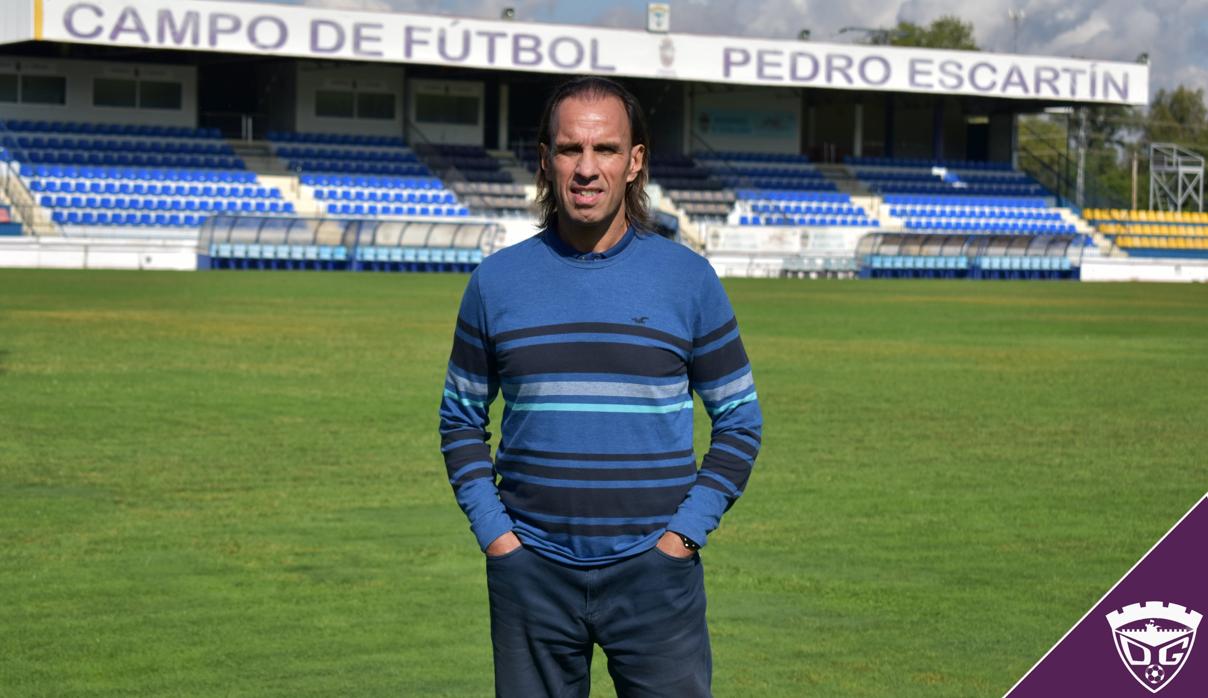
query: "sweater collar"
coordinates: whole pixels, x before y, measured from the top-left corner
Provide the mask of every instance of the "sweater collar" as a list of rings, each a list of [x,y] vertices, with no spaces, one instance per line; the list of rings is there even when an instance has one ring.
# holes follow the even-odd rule
[[[552,225],[543,232],[543,238],[548,246],[557,254],[562,257],[583,262],[590,262],[609,259],[616,257],[628,246],[635,236],[635,229],[631,224],[621,239],[608,249],[602,252],[580,252],[564,242]]]

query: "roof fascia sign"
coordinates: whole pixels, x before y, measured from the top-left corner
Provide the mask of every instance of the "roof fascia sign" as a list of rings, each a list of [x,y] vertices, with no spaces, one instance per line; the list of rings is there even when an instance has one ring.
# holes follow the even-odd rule
[[[98,0],[34,0],[34,36],[49,41],[114,45],[149,49],[178,49],[327,59],[410,63],[563,74],[592,74],[732,84],[919,93],[1082,103],[1147,104],[1149,67],[1141,64],[991,53],[645,32],[564,25],[479,20],[433,15],[352,11],[310,7],[197,0],[128,0],[119,5]]]

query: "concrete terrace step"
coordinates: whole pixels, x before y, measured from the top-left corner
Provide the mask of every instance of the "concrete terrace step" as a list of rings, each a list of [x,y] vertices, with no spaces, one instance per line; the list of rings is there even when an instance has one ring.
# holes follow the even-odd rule
[[[814,168],[835,185],[838,191],[854,197],[861,196],[869,196],[870,193],[865,184],[860,181],[844,164],[816,164]]]
[[[292,175],[286,163],[274,154],[270,145],[265,141],[245,141],[228,139],[227,143],[231,146],[237,156],[243,160],[247,168],[261,176]]]

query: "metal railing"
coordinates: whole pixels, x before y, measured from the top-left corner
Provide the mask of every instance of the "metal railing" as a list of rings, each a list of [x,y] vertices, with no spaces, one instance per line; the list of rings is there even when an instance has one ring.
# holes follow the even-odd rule
[[[736,189],[740,188],[753,189],[757,188],[750,176],[743,173],[732,167],[731,162],[715,150],[709,142],[693,130],[691,134],[694,147],[703,147],[709,162],[721,162],[723,176],[732,177],[739,182],[739,186],[729,187],[722,182],[718,182],[725,189]],[[695,160],[695,153],[701,151],[697,150],[689,156]],[[709,179],[713,179],[714,170],[710,175]]]
[[[19,162],[5,162],[0,170],[0,187],[3,191],[7,200],[16,212],[25,234],[36,236],[63,236],[63,229],[38,204],[35,197],[20,175],[20,166]]]
[[[1130,208],[1115,195],[1101,185],[1095,177],[1084,171],[1082,192],[1079,192],[1076,172],[1077,166],[1077,156],[1059,148],[1024,121],[1019,120],[1020,136],[1027,136],[1027,146],[1022,138],[1018,153],[1018,165],[1021,170],[1035,179],[1053,194],[1059,206],[1073,209],[1078,212],[1085,208]]]
[[[453,163],[446,158],[440,151],[439,145],[430,140],[418,126],[408,118],[406,124],[409,147],[418,155],[422,154],[422,160],[430,169],[439,174],[446,187],[451,189],[453,183],[463,183],[469,181]],[[423,148],[416,148],[417,141]]]

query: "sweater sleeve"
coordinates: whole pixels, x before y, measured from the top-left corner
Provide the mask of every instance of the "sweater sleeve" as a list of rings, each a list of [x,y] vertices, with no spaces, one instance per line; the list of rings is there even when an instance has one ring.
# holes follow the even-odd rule
[[[510,530],[514,525],[500,501],[488,442],[489,406],[497,395],[499,387],[493,348],[489,339],[477,273],[471,276],[461,303],[439,412],[441,444],[449,481],[481,549],[485,550],[494,539]]]
[[[695,482],[668,525],[668,529],[686,536],[701,545],[705,544],[708,533],[717,527],[722,516],[743,493],[761,444],[762,418],[751,370],[730,302],[715,272],[710,268],[706,272],[705,287],[700,294],[692,353],[688,369],[690,386],[702,400],[712,422],[710,447],[703,459]]]

